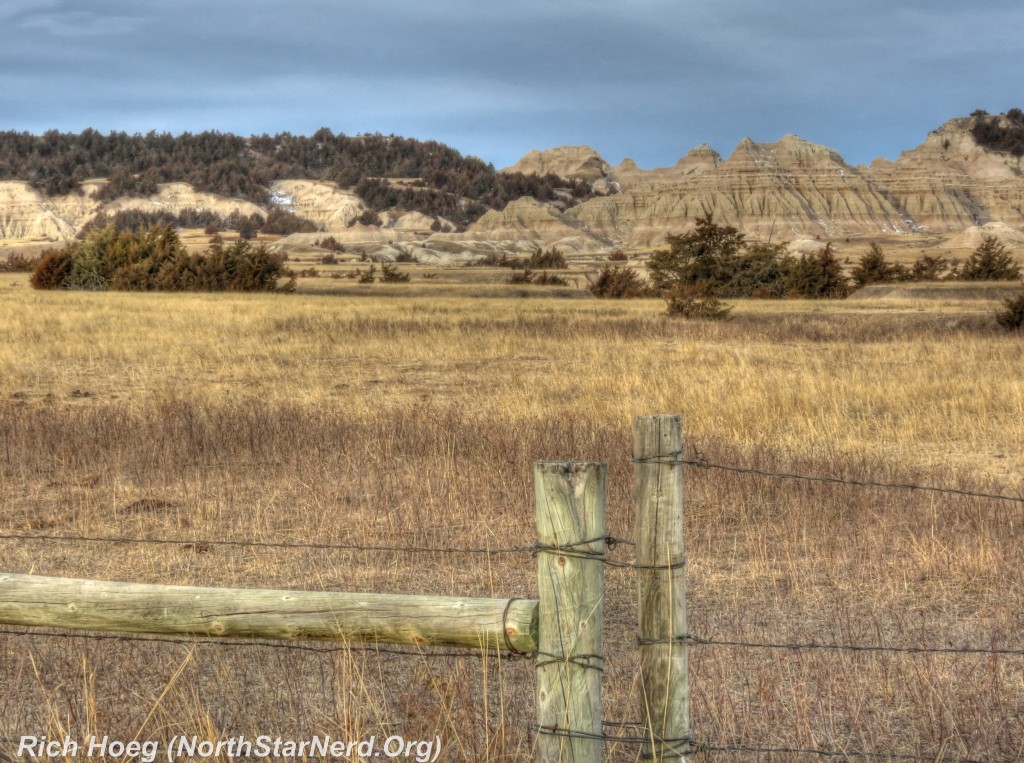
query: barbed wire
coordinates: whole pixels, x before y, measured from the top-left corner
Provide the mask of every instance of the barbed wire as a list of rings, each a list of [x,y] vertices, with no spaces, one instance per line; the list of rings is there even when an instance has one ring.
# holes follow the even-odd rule
[[[480,650],[436,652],[422,652],[396,649],[385,646],[365,646],[349,645],[326,647],[262,640],[202,638],[185,639],[154,636],[139,636],[112,634],[94,634],[18,631],[0,628],[0,635],[32,637],[65,638],[104,641],[124,641],[179,644],[206,644],[231,647],[262,647],[314,652],[368,651],[411,656],[457,657],[480,656]],[[694,636],[684,636],[671,639],[637,639],[641,646],[674,642],[700,646],[720,646],[761,649],[810,650],[919,654],[954,654],[1024,656],[1024,649],[967,647],[928,647],[842,644],[766,642],[752,642],[701,638]],[[507,649],[503,653],[507,659],[536,659],[538,667],[553,664],[572,663],[584,668],[601,670],[602,666],[592,661],[602,661],[601,655],[577,655],[567,658],[561,655]]]
[[[714,752],[762,754],[766,753],[779,754],[802,754],[826,757],[860,758],[911,761],[926,761],[930,763],[998,763],[997,761],[956,756],[921,755],[917,754],[860,750],[773,746],[761,746],[750,744],[715,744],[694,740],[692,736],[670,739],[660,738],[652,734],[611,734],[590,732],[553,726],[542,726],[533,723],[531,727],[538,734],[574,739],[592,740],[613,744],[684,746],[687,748],[680,754],[706,754]],[[602,726],[646,729],[646,725],[641,722],[602,722]]]
[[[451,553],[493,555],[525,553],[557,553],[563,556],[598,559],[610,567],[636,569],[671,569],[685,566],[685,559],[670,565],[649,565],[608,559],[604,553],[575,548],[601,539],[594,539],[564,546],[552,546],[536,542],[531,546],[497,547],[448,547],[384,545],[367,545],[352,543],[325,543],[215,539],[133,538],[118,536],[18,533],[0,533],[0,540],[109,543],[129,543],[202,547],[240,547],[321,550],[347,550],[401,553]],[[909,483],[895,483],[778,471],[713,463],[694,447],[694,458],[685,458],[682,451],[643,457],[631,456],[634,463],[680,465],[781,479],[875,488],[920,491],[1024,504],[1024,497],[947,487]],[[632,540],[604,535],[609,551],[617,544],[636,545]]]
[[[589,732],[553,726],[544,726],[534,723],[531,727],[537,734],[573,739],[593,740],[610,743],[638,744],[649,743],[653,739],[659,743],[678,745],[689,745],[692,741],[689,737],[671,740],[665,739],[659,739],[649,736],[624,735]]]
[[[257,639],[181,638],[135,635],[31,631],[0,628],[0,636],[59,639],[165,644],[190,646],[199,645],[239,648],[262,648],[325,654],[356,652],[374,653],[412,657],[441,658],[481,658],[490,653],[486,650],[460,650],[428,651],[401,649],[384,645],[363,645],[343,644],[335,646],[316,646],[305,644]],[[504,660],[516,661],[535,658],[535,653],[499,652]]]
[[[1012,648],[954,647],[897,646],[819,643],[814,641],[806,642],[756,642],[748,641],[704,638],[691,634],[660,639],[637,638],[638,645],[645,646],[673,643],[702,646],[722,646],[757,649],[818,650],[861,652],[883,652],[917,654],[966,654],[1024,656],[1024,649]]]
[[[413,553],[507,554],[532,553],[535,546],[489,548],[483,547],[446,547],[379,545],[364,545],[352,543],[328,543],[210,539],[144,538],[116,536],[59,535],[16,533],[0,533],[0,540],[20,540],[29,541],[113,543],[225,547],[244,547],[312,550],[352,550],[378,552]]]
[[[0,532],[0,539],[27,541],[154,544],[199,547],[241,547],[316,550],[350,550],[376,552],[451,554],[536,554],[546,553],[597,561],[609,567],[631,569],[674,569],[686,566],[686,559],[670,564],[655,565],[609,559],[606,553],[619,545],[635,545],[635,541],[608,535],[559,546],[536,542],[529,546],[497,547],[454,547],[383,545],[215,539],[137,538],[117,536],[32,534]],[[965,647],[938,647],[831,644],[812,642],[760,642],[726,639],[711,639],[689,634],[662,639],[639,638],[640,646],[668,643],[762,649],[819,650],[921,654],[938,653],[1024,656],[1024,649]],[[681,451],[642,458],[633,457],[633,462],[692,466],[776,478],[880,488],[915,490],[1024,503],[1024,498],[944,487],[809,475],[711,463],[695,448],[695,458],[685,459]],[[264,641],[192,640],[115,635],[47,634],[1,630],[6,635],[38,635],[99,640],[144,641],[179,644],[208,643],[234,647],[257,646],[319,652],[351,650],[411,655],[428,654],[380,647],[318,647]],[[479,656],[478,651],[462,652],[428,653],[432,656]],[[581,547],[600,541],[605,541],[606,549],[594,551]],[[509,658],[537,657],[509,650]]]
[[[573,664],[585,670],[595,670],[599,672],[604,672],[604,657],[600,654],[583,654],[563,655],[538,651],[533,656],[536,660],[535,664],[537,668],[553,665],[560,665]]]
[[[607,566],[615,568],[647,570],[674,570],[686,567],[686,558],[667,564],[649,564],[632,561],[621,561],[608,558],[606,551],[613,550],[618,544],[636,545],[634,541],[609,535],[605,535],[565,544],[546,544],[539,541],[535,542],[532,547],[533,556],[540,554],[550,554],[562,557],[577,558],[587,560],[598,561]],[[581,547],[604,541],[606,548],[599,550],[586,549]]]
[[[811,748],[769,747],[745,744],[719,745],[698,742],[694,746],[694,752],[704,754],[713,752],[763,754],[799,754],[841,758],[859,758],[898,761],[923,761],[929,763],[1001,763],[1000,761],[945,755],[922,755],[906,753],[856,750]]]
[[[669,565],[655,565],[609,559],[603,551],[592,551],[577,547],[604,540],[609,551],[620,545],[636,546],[633,540],[607,535],[584,541],[562,545],[552,545],[536,542],[528,546],[498,547],[467,547],[364,545],[352,543],[326,543],[216,539],[143,538],[118,536],[59,535],[0,532],[0,540],[11,540],[53,542],[78,542],[128,544],[175,545],[193,547],[240,547],[313,550],[348,550],[397,553],[497,555],[553,553],[562,556],[595,560],[614,568],[655,570],[660,569],[675,569],[685,566],[686,559]]]
[[[892,483],[862,479],[855,479],[816,475],[807,475],[791,472],[774,471],[749,467],[744,467],[714,463],[705,458],[701,452],[694,448],[694,458],[686,459],[682,451],[646,457],[631,456],[633,463],[647,463],[671,465],[688,465],[706,469],[713,469],[736,473],[783,479],[848,485],[862,487],[930,492],[1010,502],[1024,504],[1024,496],[1014,496],[948,487],[924,485],[913,483]]]
[[[533,555],[545,553],[599,562],[612,568],[648,570],[674,570],[686,566],[686,558],[673,563],[659,565],[609,559],[604,551],[593,551],[579,547],[602,541],[606,542],[609,551],[619,544],[635,545],[633,541],[612,536],[602,536],[560,546],[537,543],[527,546],[494,549],[397,546],[365,546],[354,544],[333,544],[167,539],[103,537],[97,536],[64,536],[28,535],[7,533],[0,535],[0,539],[55,541],[60,540],[120,543],[153,543],[157,544],[241,546],[310,549],[327,549],[427,553],[498,553],[529,553]],[[692,634],[682,634],[663,638],[638,637],[637,642],[641,647],[669,643],[681,643],[693,646],[719,646],[755,649],[820,650],[836,651],[921,654],[959,654],[1024,656],[1024,648],[938,647],[822,643],[814,641],[800,642],[751,641],[736,639],[715,639]],[[510,647],[509,654],[523,655]],[[510,598],[509,605],[517,599]]]

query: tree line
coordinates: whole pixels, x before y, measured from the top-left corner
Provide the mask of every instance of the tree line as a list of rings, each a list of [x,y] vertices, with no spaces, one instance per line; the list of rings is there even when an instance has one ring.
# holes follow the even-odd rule
[[[255,213],[246,215],[236,209],[225,217],[210,210],[185,209],[176,214],[166,210],[153,211],[134,209],[120,210],[110,214],[101,212],[84,225],[75,238],[82,240],[98,230],[111,226],[118,230],[133,233],[138,233],[148,228],[163,226],[175,228],[202,228],[206,234],[212,235],[231,230],[237,231],[241,239],[251,240],[260,233],[280,235],[317,232],[318,228],[314,223],[279,207],[272,207],[265,217]]]
[[[284,133],[246,137],[212,131],[176,135],[152,132],[145,135],[114,132],[105,135],[91,128],[76,134],[52,130],[39,135],[13,131],[0,132],[0,179],[23,180],[49,196],[75,193],[86,179],[101,178],[107,181],[96,196],[103,201],[126,195],[143,196],[153,195],[162,182],[188,182],[198,190],[270,206],[270,186],[274,181],[288,178],[331,181],[356,191],[373,210],[419,211],[467,226],[489,209],[501,209],[509,201],[524,195],[570,205],[593,195],[585,181],[569,181],[552,174],[498,173],[492,165],[437,142],[377,134],[350,136],[324,128],[309,137]],[[416,178],[413,186],[395,190],[388,178]]]

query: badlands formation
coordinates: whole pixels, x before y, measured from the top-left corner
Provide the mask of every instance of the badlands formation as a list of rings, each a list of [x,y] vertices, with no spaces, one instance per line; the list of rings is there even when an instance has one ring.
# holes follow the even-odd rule
[[[573,146],[530,152],[506,171],[549,173],[589,181],[598,195],[571,208],[520,197],[499,211],[490,211],[463,231],[418,213],[383,213],[380,227],[356,222],[366,208],[358,196],[332,183],[303,180],[280,180],[271,187],[274,202],[315,223],[319,229],[347,246],[382,255],[411,253],[422,261],[452,261],[495,251],[516,253],[554,246],[571,253],[641,250],[662,245],[667,234],[685,232],[699,216],[713,212],[716,221],[736,226],[754,238],[788,241],[797,249],[830,240],[897,237],[955,248],[974,247],[984,234],[997,235],[1009,248],[1024,248],[1024,159],[987,150],[975,142],[968,119],[954,119],[929,135],[922,145],[904,153],[893,163],[880,158],[868,166],[849,166],[836,151],[788,135],[773,143],[741,142],[726,159],[706,145],[691,150],[672,167],[644,170],[628,159],[613,167],[589,147]],[[84,183],[82,193],[48,199],[23,181],[0,182],[0,239],[41,242],[70,240],[95,214],[126,209],[160,210],[207,209],[226,217],[233,212],[264,215],[267,211],[248,202],[199,193],[183,182],[164,185],[155,196],[102,203],[92,197],[103,180]],[[278,242],[282,247],[310,247],[322,234],[296,234]]]
[[[999,235],[1008,246],[1020,246],[1024,224],[1024,158],[989,151],[976,143],[970,131],[970,119],[954,119],[929,135],[921,146],[903,153],[894,163],[879,158],[868,167],[847,165],[837,152],[788,134],[775,143],[756,143],[746,138],[725,160],[706,144],[693,150],[668,169],[641,170],[629,159],[613,168],[589,148],[571,147],[531,153],[507,170],[529,171],[536,167],[568,177],[591,177],[595,166],[604,168],[598,181],[619,192],[601,196],[567,210],[564,217],[577,221],[592,235],[630,249],[661,245],[665,235],[687,229],[695,218],[711,211],[717,221],[737,226],[751,236],[792,241],[919,235],[936,236],[956,247],[981,238],[984,233]]]

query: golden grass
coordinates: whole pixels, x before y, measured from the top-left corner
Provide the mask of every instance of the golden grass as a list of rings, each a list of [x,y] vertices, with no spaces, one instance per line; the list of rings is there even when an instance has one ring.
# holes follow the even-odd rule
[[[790,452],[882,453],[910,467],[936,465],[977,467],[984,456],[987,467],[1006,474],[1019,473],[1024,422],[1024,378],[1019,372],[1024,354],[1018,337],[984,330],[994,306],[986,302],[886,301],[828,303],[752,302],[743,305],[734,321],[723,324],[690,324],[667,319],[659,301],[527,300],[432,298],[424,287],[377,286],[380,299],[274,295],[53,294],[10,289],[0,307],[0,397],[93,407],[114,402],[134,408],[169,398],[211,402],[249,400],[340,406],[350,415],[429,402],[503,418],[581,418],[622,426],[633,415],[656,411],[681,411],[690,434],[717,436],[750,448],[766,442]]]
[[[596,459],[610,462],[610,530],[621,537],[632,533],[629,425],[632,415],[679,411],[690,443],[713,461],[844,476],[953,485],[1020,494],[1024,453],[1024,351],[1019,338],[992,329],[990,301],[743,302],[730,323],[687,323],[666,319],[660,302],[437,297],[420,285],[371,288],[366,295],[180,295],[39,293],[12,276],[0,280],[0,527],[14,532],[181,538],[192,547],[0,541],[3,570],[170,583],[503,596],[535,596],[533,561],[528,555],[460,555],[203,547],[208,538],[499,548],[527,545],[533,540],[532,461],[542,459]],[[1021,646],[1023,507],[948,496],[804,483],[693,469],[687,487],[692,627],[700,635],[726,639],[927,645]],[[340,738],[392,733],[445,740],[444,760],[531,760],[532,668],[523,662],[399,658],[356,651],[324,655],[253,649],[116,644],[7,637],[0,639],[0,736],[86,728],[129,737],[150,716],[144,736],[331,733]],[[707,743],[873,750],[1007,760],[1023,757],[1024,678],[1020,658],[700,648],[693,650],[694,730]],[[606,719],[637,720],[634,582],[629,571],[608,569]],[[609,760],[636,760],[633,746],[608,745]]]

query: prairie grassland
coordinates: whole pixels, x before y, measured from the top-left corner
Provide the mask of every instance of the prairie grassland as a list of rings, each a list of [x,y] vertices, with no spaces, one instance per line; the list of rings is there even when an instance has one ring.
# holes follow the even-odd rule
[[[192,545],[0,540],[4,571],[167,583],[525,597],[537,595],[530,555],[497,552],[533,541],[532,461],[592,458],[610,463],[610,533],[632,535],[630,422],[638,413],[681,412],[688,444],[713,462],[882,481],[936,484],[1020,495],[1024,458],[1024,344],[991,328],[992,304],[978,301],[743,303],[729,323],[688,323],[666,319],[660,302],[434,297],[423,287],[374,288],[372,297],[33,293],[15,276],[0,279],[0,528],[13,533],[179,539]],[[1024,648],[1022,505],[931,493],[788,481],[711,469],[690,469],[686,492],[692,632],[723,640]],[[501,658],[409,658],[363,651],[315,652],[0,636],[0,738],[40,733],[167,739],[180,732],[213,739],[241,734],[442,737],[445,761],[523,761],[532,759],[532,664]],[[706,646],[692,650],[693,731],[706,744],[869,751],[996,760],[1024,760],[1024,658],[1011,655],[873,653]],[[608,569],[604,718],[637,721],[634,579],[628,570]],[[492,555],[204,546],[211,539],[496,549]],[[637,760],[635,746],[609,743],[608,760]],[[757,759],[756,755],[704,753],[702,759]]]

